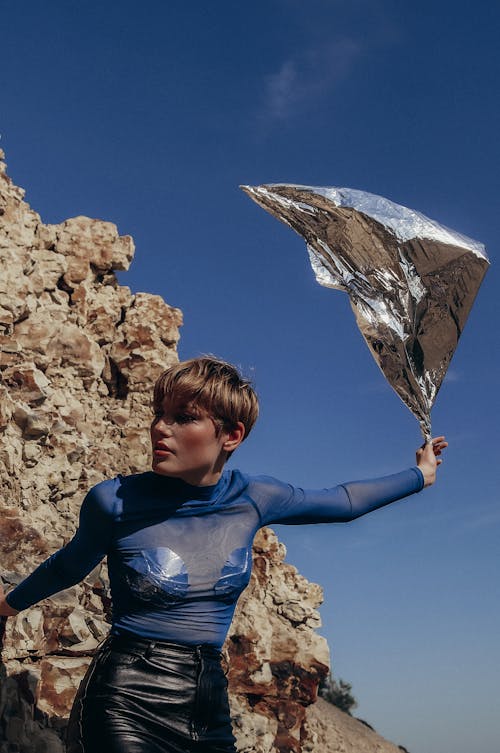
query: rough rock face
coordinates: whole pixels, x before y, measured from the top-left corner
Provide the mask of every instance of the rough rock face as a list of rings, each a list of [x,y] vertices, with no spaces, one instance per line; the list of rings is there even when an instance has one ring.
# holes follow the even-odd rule
[[[293,566],[283,563],[285,549],[270,529],[266,528],[257,533],[254,543],[254,562],[251,584],[240,600],[226,644],[229,661],[228,679],[232,690],[231,703],[234,731],[238,738],[238,748],[245,753],[269,753],[274,750],[283,753],[300,753],[306,735],[304,723],[306,706],[316,701],[318,682],[328,672],[329,656],[326,640],[313,631],[321,623],[316,609],[322,601],[322,589],[299,575]]]
[[[149,465],[150,394],[157,375],[177,358],[176,349],[182,312],[167,305],[159,296],[132,292],[117,283],[114,271],[127,269],[135,251],[131,237],[120,237],[114,224],[78,216],[58,225],[45,225],[23,200],[24,192],[9,181],[0,151],[0,573],[7,588],[17,583],[41,561],[69,540],[76,528],[79,506],[87,489],[107,476],[144,471]],[[292,566],[283,563],[284,548],[268,528],[256,536],[252,580],[240,603],[226,644],[232,707],[239,750],[248,753],[341,750],[318,741],[315,722],[306,719],[306,707],[315,701],[319,680],[327,671],[329,662],[327,642],[315,633],[322,596],[320,587],[304,580]],[[108,630],[109,592],[105,566],[98,566],[83,582],[6,621],[0,672],[0,753],[62,753],[65,722],[76,689],[93,652]]]

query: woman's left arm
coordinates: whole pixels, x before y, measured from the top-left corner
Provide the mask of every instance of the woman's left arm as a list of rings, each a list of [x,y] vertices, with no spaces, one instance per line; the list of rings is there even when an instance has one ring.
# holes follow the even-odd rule
[[[267,484],[267,493],[259,495],[259,506],[263,525],[274,523],[292,524],[338,522],[347,522],[415,493],[435,482],[437,466],[441,463],[439,457],[447,445],[445,438],[441,435],[417,450],[417,464],[407,470],[388,476],[366,480],[349,482],[330,488],[319,490],[307,490],[275,482],[274,488]]]

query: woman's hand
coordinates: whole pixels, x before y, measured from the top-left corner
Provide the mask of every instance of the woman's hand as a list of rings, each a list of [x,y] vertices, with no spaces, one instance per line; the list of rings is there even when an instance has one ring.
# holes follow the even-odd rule
[[[5,617],[17,615],[19,610],[16,610],[9,606],[6,600],[4,590],[0,580],[0,617]]]
[[[431,485],[435,482],[437,467],[443,462],[439,457],[442,452],[448,445],[444,436],[439,436],[434,438],[417,450],[416,455],[417,465],[421,471],[424,477],[424,488]]]

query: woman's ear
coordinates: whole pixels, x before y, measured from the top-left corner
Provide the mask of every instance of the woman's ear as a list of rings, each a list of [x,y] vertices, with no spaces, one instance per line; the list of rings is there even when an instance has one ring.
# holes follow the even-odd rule
[[[232,452],[240,445],[244,438],[245,434],[245,428],[243,422],[237,422],[237,424],[230,430],[226,434],[226,438],[222,446],[222,449],[228,452]]]

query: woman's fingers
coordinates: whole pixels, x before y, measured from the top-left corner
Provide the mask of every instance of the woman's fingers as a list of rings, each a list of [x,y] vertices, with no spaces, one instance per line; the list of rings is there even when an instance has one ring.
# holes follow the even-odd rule
[[[440,455],[445,448],[449,446],[447,442],[441,442],[438,444],[436,444],[432,447],[434,447],[434,454],[436,455]]]
[[[422,449],[424,449],[426,445],[432,447],[432,451],[434,452],[434,455],[440,455],[443,450],[448,447],[448,443],[446,440],[444,435],[432,438],[429,442],[424,445]]]

